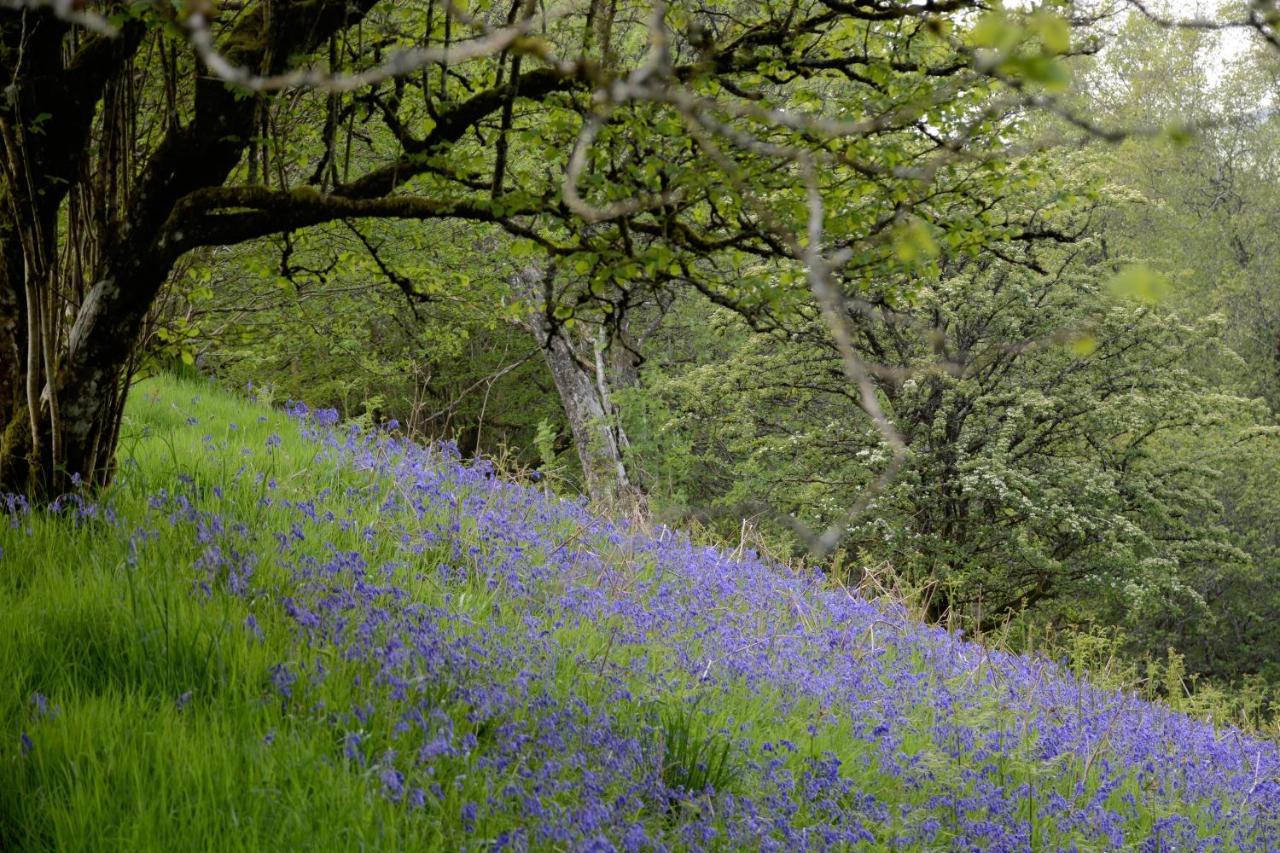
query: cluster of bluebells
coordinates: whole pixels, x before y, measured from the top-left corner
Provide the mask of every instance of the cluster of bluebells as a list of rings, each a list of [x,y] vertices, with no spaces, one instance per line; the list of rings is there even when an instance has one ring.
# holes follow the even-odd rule
[[[273,513],[269,547],[249,519],[230,517],[220,494],[195,501],[181,491],[156,495],[151,508],[196,537],[192,576],[201,593],[243,596],[255,611],[244,628],[260,639],[267,619],[290,626],[296,653],[272,669],[270,689],[285,710],[331,721],[343,760],[383,797],[467,836],[450,840],[476,846],[632,850],[702,848],[1267,850],[1280,845],[1280,751],[1273,745],[1074,678],[1049,661],[993,651],[759,558],[701,547],[666,529],[642,530],[595,516],[580,502],[550,500],[540,490],[501,480],[485,462],[464,463],[451,446],[425,447],[336,426],[336,413],[292,409],[320,464],[343,473],[329,487],[304,496],[264,487],[258,510]],[[700,736],[726,746],[726,771],[697,791],[679,786],[663,745],[671,714],[652,714],[654,706],[681,711]],[[776,725],[732,717],[743,707],[764,708]]]

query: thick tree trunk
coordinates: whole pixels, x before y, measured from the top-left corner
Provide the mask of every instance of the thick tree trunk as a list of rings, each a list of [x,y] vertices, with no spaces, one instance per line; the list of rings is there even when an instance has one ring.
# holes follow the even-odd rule
[[[176,113],[140,169],[133,165],[139,149],[136,132],[125,132],[136,120],[137,97],[104,98],[104,93],[136,92],[140,79],[130,65],[148,29],[144,20],[129,20],[116,37],[70,35],[69,25],[48,10],[0,10],[0,61],[8,85],[0,101],[0,460],[0,492],[23,492],[42,499],[66,490],[74,477],[95,486],[110,480],[129,366],[140,328],[176,260],[200,241],[184,217],[183,201],[201,190],[222,186],[236,168],[253,133],[260,97],[247,97],[211,75],[197,74],[192,82],[190,119],[184,124]],[[223,56],[234,67],[278,74],[293,55],[309,51],[362,18],[375,0],[303,0],[280,5],[256,4],[244,12],[224,37]],[[95,201],[78,209],[73,187]],[[75,253],[75,269],[59,269],[60,260]]]
[[[68,287],[54,276],[33,276],[29,268],[24,270],[23,288],[0,287],[0,389],[5,424],[0,451],[0,491],[25,493],[37,498],[53,496],[70,489],[75,481],[100,486],[108,482],[127,378],[125,372],[145,307],[136,314],[105,302],[101,282],[76,309],[69,330],[60,329]],[[99,339],[111,337],[111,347],[88,347],[89,333],[97,330]],[[154,271],[157,289],[167,273],[167,266]],[[103,315],[104,301],[112,313],[109,320]],[[43,302],[31,309],[31,297]],[[18,304],[16,294],[29,296]]]
[[[21,279],[22,259],[19,244],[3,213],[7,200],[0,195],[0,491],[15,491],[11,483],[27,479],[26,458],[30,439],[26,434],[30,420],[24,405],[25,392],[22,379],[25,375],[25,331],[21,327],[25,322],[25,298]]]

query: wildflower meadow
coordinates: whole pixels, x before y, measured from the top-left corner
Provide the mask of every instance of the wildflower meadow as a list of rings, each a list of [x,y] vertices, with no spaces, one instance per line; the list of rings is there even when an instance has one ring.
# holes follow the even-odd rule
[[[987,649],[828,582],[752,555],[698,546],[677,531],[612,521],[530,485],[502,479],[487,462],[464,463],[450,446],[423,447],[296,405],[283,414],[202,385],[154,378],[132,395],[116,484],[94,501],[73,492],[42,512],[10,495],[0,539],[0,849],[38,849],[1075,850],[1268,850],[1280,847],[1280,753],[1275,745],[1079,679],[1051,661]]]

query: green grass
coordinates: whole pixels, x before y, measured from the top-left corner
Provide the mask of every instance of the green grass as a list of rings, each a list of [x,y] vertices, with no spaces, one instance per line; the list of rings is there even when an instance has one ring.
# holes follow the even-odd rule
[[[606,710],[614,729],[634,735],[668,787],[685,793],[662,808],[635,804],[626,815],[656,838],[694,820],[729,829],[712,797],[763,792],[763,767],[776,756],[799,778],[810,758],[835,757],[856,782],[852,796],[870,795],[888,808],[871,849],[889,848],[905,826],[902,809],[920,811],[971,768],[963,751],[937,739],[935,726],[958,723],[975,732],[1016,732],[1019,723],[998,698],[981,699],[941,717],[927,702],[907,709],[899,750],[904,761],[915,757],[933,781],[906,783],[860,727],[863,722],[782,688],[730,679],[708,688],[698,667],[681,676],[675,642],[695,657],[704,650],[691,625],[642,641],[621,642],[626,618],[581,619],[557,601],[579,581],[580,562],[598,557],[611,570],[610,601],[627,604],[638,589],[660,586],[667,569],[625,545],[581,541],[572,521],[550,517],[559,546],[538,551],[527,569],[552,566],[557,572],[518,596],[508,578],[485,570],[483,507],[430,506],[425,519],[381,508],[385,499],[407,494],[400,484],[322,459],[289,417],[198,382],[160,376],[135,388],[124,425],[118,479],[101,501],[120,521],[32,513],[0,531],[0,850],[335,850],[482,847],[527,822],[516,808],[487,810],[475,824],[460,816],[469,802],[503,802],[502,785],[561,757],[532,747],[514,767],[495,775],[477,763],[496,752],[504,730],[537,733],[537,714],[507,709],[486,717],[461,686],[476,682],[476,673],[443,671],[424,675],[415,689],[458,733],[476,738],[473,751],[436,760],[432,777],[446,783],[418,810],[383,795],[378,769],[395,760],[407,774],[425,772],[404,762],[422,743],[404,732],[376,665],[309,644],[284,611],[299,589],[278,541],[292,536],[297,515],[286,502],[307,499],[347,523],[290,542],[288,560],[359,551],[371,567],[391,565],[395,583],[417,603],[440,610],[445,639],[482,645],[489,636],[541,627],[540,658],[487,660],[483,675],[490,682],[517,682],[531,661],[541,668],[527,698]],[[1041,796],[1098,790],[1102,762],[1068,754],[1046,763],[1027,750],[1012,750],[989,765],[999,782],[1026,792],[1019,814],[1037,848],[1084,842],[1083,830],[1062,828],[1042,815]],[[200,587],[198,522],[166,523],[175,501],[158,510],[149,502],[163,490],[243,522],[245,529],[214,534],[209,541],[256,554],[253,594],[230,595],[225,574]],[[847,652],[881,675],[886,696],[904,670],[959,694],[979,692],[983,665],[948,680],[930,671],[924,649],[894,645],[888,623]],[[1200,805],[1156,798],[1131,774],[1108,797],[1136,834],[1182,808],[1208,833],[1217,826]],[[825,617],[782,597],[756,613],[760,637],[778,626],[819,631]],[[457,526],[450,539],[408,558],[396,544],[412,527]],[[929,849],[945,848],[966,811],[936,814],[943,828]],[[821,820],[818,804],[795,801],[794,821]],[[293,696],[285,702],[276,682],[281,663],[294,675]],[[551,808],[574,809],[574,792],[548,793]],[[577,785],[592,768],[574,764],[558,772]],[[608,797],[625,790],[630,779],[606,779]],[[351,734],[361,736],[360,760],[347,755]],[[350,709],[367,705],[369,718],[355,720]],[[792,754],[773,751],[783,741],[798,745]],[[468,569],[455,577],[440,574],[447,565]]]
[[[0,849],[171,850],[355,849],[418,846],[438,837],[428,824],[406,821],[346,764],[324,719],[284,713],[268,698],[272,665],[292,655],[290,633],[280,625],[264,625],[265,644],[242,629],[250,605],[232,596],[203,597],[193,593],[189,566],[198,552],[186,532],[160,527],[131,562],[127,543],[110,527],[33,515],[1,539],[0,599],[5,616],[0,625],[0,728],[7,736],[0,755]],[[206,487],[221,485],[252,515],[255,484],[234,481],[236,453],[209,449],[201,431],[186,424],[189,399],[200,398],[196,408],[218,445],[261,448],[273,432],[284,438],[274,457],[276,477],[313,486],[317,476],[336,477],[310,466],[313,454],[286,418],[200,384],[155,378],[136,388],[124,427],[121,452],[125,463],[111,498],[121,516],[142,518],[146,496],[184,473]],[[39,747],[25,757],[13,734],[38,726]],[[48,718],[33,720],[31,697],[39,692],[57,709]]]

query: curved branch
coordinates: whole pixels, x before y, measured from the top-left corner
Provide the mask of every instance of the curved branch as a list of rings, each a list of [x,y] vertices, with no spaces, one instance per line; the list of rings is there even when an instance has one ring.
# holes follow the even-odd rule
[[[320,193],[311,188],[277,191],[262,187],[216,187],[199,190],[186,196],[175,210],[165,229],[164,248],[171,252],[181,253],[199,246],[234,244],[280,232],[295,230],[337,220],[377,218],[416,220],[451,218],[498,223],[507,217],[534,214],[546,208],[544,204],[512,204],[504,197],[467,200],[443,200],[412,196],[388,196],[364,199]]]

